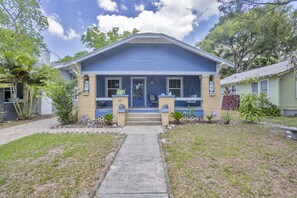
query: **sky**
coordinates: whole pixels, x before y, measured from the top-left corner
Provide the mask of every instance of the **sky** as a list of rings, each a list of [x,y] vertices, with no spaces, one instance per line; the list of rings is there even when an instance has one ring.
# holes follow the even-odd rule
[[[51,55],[52,61],[56,60],[67,55],[72,55],[83,50],[92,50],[86,48],[82,43],[80,39],[82,34],[86,32],[88,27],[93,26],[99,26],[101,31],[105,32],[109,31],[113,27],[119,27],[120,31],[131,30],[136,27],[141,32],[147,32],[164,33],[192,45],[204,38],[210,29],[218,20],[218,4],[216,0],[122,0],[41,0],[41,6],[43,14],[48,18],[49,26],[47,30],[43,32],[44,40],[49,50],[55,53]]]

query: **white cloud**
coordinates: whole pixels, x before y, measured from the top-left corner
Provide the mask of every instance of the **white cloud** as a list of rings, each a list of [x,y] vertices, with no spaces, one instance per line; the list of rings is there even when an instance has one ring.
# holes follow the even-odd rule
[[[135,11],[139,11],[140,12],[144,11],[145,7],[143,4],[139,4],[141,5],[135,5]]]
[[[123,4],[121,4],[121,10],[128,10],[127,6]]]
[[[58,19],[58,15],[52,15],[47,17],[49,25],[48,28],[48,32],[53,35],[63,39],[66,40],[70,40],[75,38],[79,38],[81,36],[77,33],[76,33],[74,29],[69,29],[65,35],[64,29],[60,23],[59,23],[57,19]]]
[[[110,11],[117,11],[117,3],[112,1],[113,0],[97,0],[98,5],[105,10]]]
[[[162,0],[158,1],[153,1],[153,5],[155,5],[157,9],[155,12],[142,9],[139,14],[135,17],[128,17],[121,15],[98,15],[97,19],[99,23],[98,25],[102,32],[106,32],[112,29],[112,27],[119,27],[122,32],[126,30],[130,31],[134,28],[136,28],[142,32],[153,32],[164,33],[172,36],[178,39],[182,39],[192,31],[193,31],[194,27],[199,25],[199,22],[207,20],[212,16],[218,14],[218,5],[217,0],[208,0],[207,4],[204,0],[186,0],[180,1],[176,4],[176,0]]]

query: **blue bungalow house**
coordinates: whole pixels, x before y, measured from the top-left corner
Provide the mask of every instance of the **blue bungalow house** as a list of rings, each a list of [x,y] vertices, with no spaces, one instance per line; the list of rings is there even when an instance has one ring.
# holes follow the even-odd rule
[[[80,93],[78,99],[78,106],[79,116],[86,115],[92,119],[100,118],[106,113],[113,113],[115,117],[114,121],[124,125],[127,123],[145,123],[150,121],[150,123],[156,123],[161,121],[160,109],[168,107],[168,112],[179,111],[189,113],[189,111],[198,118],[208,114],[213,114],[216,119],[220,119],[220,78],[218,74],[221,69],[225,67],[233,67],[232,63],[215,56],[168,36],[164,34],[146,33],[142,34],[137,34],[113,44],[94,51],[82,57],[58,66],[60,68],[74,68],[79,72],[78,81],[78,89]],[[117,114],[122,110],[124,104],[124,115],[121,121]],[[119,89],[125,92],[120,93]],[[172,120],[169,116],[167,119]]]

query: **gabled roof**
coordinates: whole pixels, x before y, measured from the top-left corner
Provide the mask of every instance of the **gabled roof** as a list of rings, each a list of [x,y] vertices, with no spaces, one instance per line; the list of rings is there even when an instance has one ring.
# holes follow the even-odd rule
[[[288,70],[292,69],[292,67],[289,63],[289,61],[285,61],[283,62],[282,62],[267,66],[251,70],[240,73],[237,73],[230,76],[221,80],[220,84],[223,85],[228,84],[241,82],[249,78],[256,77],[254,78],[259,78],[276,75],[280,75],[284,72],[288,71]]]
[[[166,40],[166,42],[172,43],[187,50],[197,54],[215,62],[223,66],[232,67],[234,67],[233,63],[232,63],[221,58],[213,55],[200,49],[194,47],[167,35],[159,33],[142,33],[140,34],[136,34],[129,37],[125,39],[119,41],[115,43],[104,47],[93,51],[84,56],[65,63],[61,63],[60,65],[56,66],[58,68],[67,67],[72,65],[83,61],[99,54],[112,49],[123,44],[131,42],[134,40],[145,39],[162,39]]]

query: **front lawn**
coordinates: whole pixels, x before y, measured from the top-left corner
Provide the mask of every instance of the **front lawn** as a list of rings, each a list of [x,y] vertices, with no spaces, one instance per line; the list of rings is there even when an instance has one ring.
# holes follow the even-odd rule
[[[7,144],[0,147],[0,197],[73,197],[82,196],[88,193],[90,189],[94,186],[100,172],[106,163],[106,157],[119,143],[123,136],[107,134],[37,134],[26,137]]]
[[[277,117],[267,116],[265,116],[261,118],[261,122],[266,122],[271,123],[284,125],[293,127],[297,127],[297,117],[287,117],[283,116]],[[230,115],[233,121],[238,122],[240,120],[240,116],[238,111],[229,111],[229,115]],[[222,116],[226,115],[227,113],[227,111],[222,111]]]
[[[273,128],[260,124],[253,124],[239,123],[235,126],[229,126],[202,124],[173,129],[167,133],[161,135],[162,141],[162,145],[166,161],[168,164],[170,181],[174,197],[186,198],[195,197],[297,197],[297,142],[292,140],[285,139],[279,129]]]

